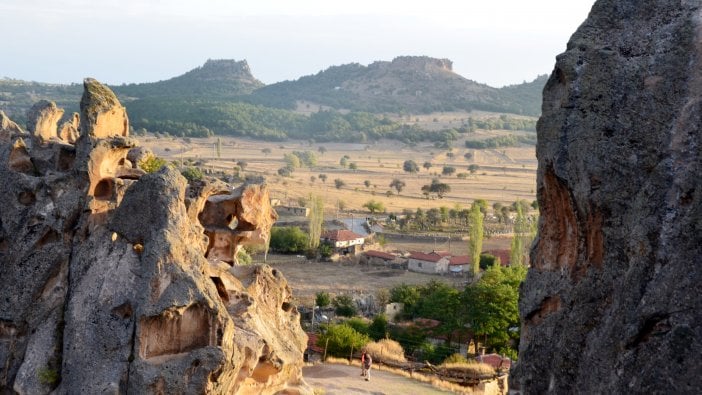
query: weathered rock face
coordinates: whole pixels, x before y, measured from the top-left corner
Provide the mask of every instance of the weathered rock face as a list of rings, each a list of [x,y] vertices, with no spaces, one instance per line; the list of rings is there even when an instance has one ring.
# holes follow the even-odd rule
[[[74,113],[71,119],[63,123],[60,127],[58,133],[58,137],[65,142],[72,144],[74,144],[79,137],[80,117],[79,113]]]
[[[702,387],[699,358],[702,353],[702,267],[699,260],[702,255],[702,131],[702,7],[698,1],[668,1],[599,0],[587,20],[571,38],[566,52],[560,55],[544,92],[543,113],[538,125],[538,197],[541,210],[540,235],[531,254],[531,268],[521,291],[520,312],[523,324],[519,360],[513,379],[527,393],[698,393]]]
[[[19,135],[24,133],[20,126],[14,122],[2,111],[0,111],[0,143],[5,142],[9,142],[14,135]]]
[[[47,393],[196,393],[253,394],[286,391],[291,394],[311,392],[301,377],[302,354],[307,342],[296,309],[291,303],[291,291],[281,273],[266,266],[232,267],[233,259],[206,259],[212,242],[200,217],[217,224],[235,220],[243,227],[230,241],[234,252],[238,244],[255,242],[258,234],[264,240],[275,216],[269,205],[266,185],[245,185],[235,189],[221,182],[201,182],[189,185],[178,172],[167,167],[156,173],[145,174],[126,158],[137,142],[123,136],[96,138],[92,135],[82,135],[75,146],[58,142],[30,145],[17,136],[8,144],[0,144],[0,362],[0,393],[40,394]],[[94,101],[84,101],[84,112],[107,105]],[[227,209],[215,210],[220,201],[227,201]]]
[[[27,113],[27,128],[30,133],[43,141],[47,141],[53,138],[57,138],[57,124],[63,115],[64,114],[64,110],[56,106],[56,103],[50,101],[42,100],[30,108]]]
[[[108,88],[92,78],[86,78],[84,81],[84,92],[80,103],[81,113],[80,126],[81,124],[81,133],[96,138],[104,138],[116,136],[123,136],[125,137],[129,135],[129,123],[126,111],[112,91]]]

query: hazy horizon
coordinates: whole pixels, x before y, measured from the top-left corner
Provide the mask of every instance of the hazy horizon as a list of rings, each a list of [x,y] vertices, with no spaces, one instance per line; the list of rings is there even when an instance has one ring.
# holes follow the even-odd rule
[[[87,0],[9,0],[0,4],[4,21],[0,26],[0,37],[5,37],[10,44],[4,47],[5,62],[0,69],[0,77],[52,83],[77,83],[89,75],[109,84],[152,82],[172,78],[201,65],[208,59],[247,60],[254,77],[268,84],[314,74],[331,66],[353,63],[367,65],[375,61],[389,61],[398,56],[426,56],[452,59],[454,71],[466,78],[496,87],[521,83],[551,72],[557,55],[563,51],[570,36],[585,18],[595,0],[563,2],[552,0],[519,1],[502,0],[485,3],[449,0],[436,5],[415,1],[384,1],[327,2],[319,0],[292,2],[273,0],[236,4],[223,0],[206,0],[195,3],[184,0],[105,0],[96,5]]]

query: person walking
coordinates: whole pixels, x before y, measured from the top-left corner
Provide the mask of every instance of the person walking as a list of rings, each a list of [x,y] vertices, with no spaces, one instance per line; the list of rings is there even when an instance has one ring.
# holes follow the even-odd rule
[[[370,381],[370,374],[372,362],[372,357],[365,351],[363,351],[361,356],[362,374],[360,375],[365,376],[365,381]]]

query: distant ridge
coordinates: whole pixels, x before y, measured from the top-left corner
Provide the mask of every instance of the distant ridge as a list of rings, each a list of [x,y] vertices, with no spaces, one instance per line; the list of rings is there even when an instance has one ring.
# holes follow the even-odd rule
[[[295,80],[268,85],[253,92],[252,99],[255,103],[282,108],[294,108],[297,101],[307,101],[335,108],[378,113],[389,112],[429,113],[439,111],[465,111],[474,109],[522,114],[536,116],[540,111],[540,93],[545,80],[537,85],[527,83],[514,86],[511,90],[494,88],[468,79],[453,72],[451,60],[421,56],[402,56],[389,61],[378,61],[366,66],[355,63],[331,67],[314,75],[305,76]],[[515,97],[509,95],[514,92],[521,94]]]
[[[206,97],[214,96],[219,97],[234,97],[248,94],[265,85],[253,76],[246,60],[239,61],[226,59],[208,59],[205,64],[176,77],[167,80],[151,83],[131,84],[113,87],[116,93],[137,98],[185,96]]]

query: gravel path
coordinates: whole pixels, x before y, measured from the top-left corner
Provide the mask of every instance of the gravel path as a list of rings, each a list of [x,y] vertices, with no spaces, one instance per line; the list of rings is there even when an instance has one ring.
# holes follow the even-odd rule
[[[356,366],[350,366],[334,364],[318,364],[303,368],[303,375],[307,383],[316,390],[323,390],[322,394],[329,395],[368,394],[379,395],[400,395],[449,394],[452,393],[437,389],[428,384],[406,378],[389,372],[373,369],[371,373],[371,380],[367,382],[360,375],[360,368]]]

